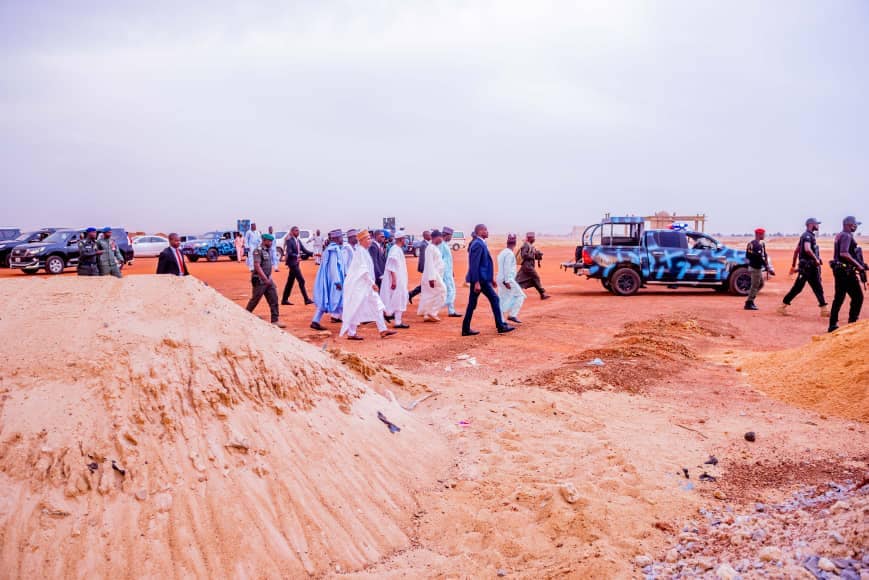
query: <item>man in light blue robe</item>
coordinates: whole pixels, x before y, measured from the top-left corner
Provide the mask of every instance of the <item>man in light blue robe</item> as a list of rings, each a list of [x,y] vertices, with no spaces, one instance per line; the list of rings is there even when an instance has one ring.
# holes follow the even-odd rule
[[[517,269],[517,262],[515,252],[517,241],[516,234],[508,234],[507,245],[498,255],[498,271],[495,280],[497,284],[502,317],[512,322],[521,324],[518,314],[526,298],[524,291],[516,281]]]
[[[344,272],[349,272],[351,263],[352,263],[356,247],[358,244],[357,236],[359,232],[355,229],[348,229],[346,233],[347,242],[342,245],[344,264]]]
[[[442,231],[443,233],[443,242],[439,247],[445,267],[443,281],[447,289],[446,302],[449,317],[461,317],[463,313],[458,313],[455,308],[456,287],[454,277],[454,269],[452,252],[450,242],[451,242],[454,230],[448,226],[444,226]]]
[[[310,327],[316,330],[326,330],[320,323],[324,314],[329,313],[334,322],[340,322],[343,309],[343,286],[346,274],[343,244],[343,235],[341,230],[334,230],[329,233],[329,244],[324,248],[314,285],[313,299],[317,308],[311,323]]]

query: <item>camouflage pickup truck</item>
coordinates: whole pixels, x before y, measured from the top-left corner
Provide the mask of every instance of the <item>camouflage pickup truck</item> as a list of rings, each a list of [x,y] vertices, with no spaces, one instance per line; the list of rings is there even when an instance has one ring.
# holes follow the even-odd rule
[[[750,287],[750,276],[745,252],[726,247],[705,233],[690,231],[676,224],[669,229],[646,230],[644,217],[611,217],[589,227],[584,231],[573,261],[563,263],[562,268],[573,269],[575,274],[601,280],[603,287],[619,296],[631,296],[647,285],[660,285],[672,288],[683,287],[703,287],[739,295],[747,295]]]
[[[207,232],[182,245],[181,251],[191,262],[195,262],[204,257],[207,261],[212,262],[217,261],[220,256],[226,256],[233,261],[237,259],[236,249],[234,243],[235,231],[213,231]]]

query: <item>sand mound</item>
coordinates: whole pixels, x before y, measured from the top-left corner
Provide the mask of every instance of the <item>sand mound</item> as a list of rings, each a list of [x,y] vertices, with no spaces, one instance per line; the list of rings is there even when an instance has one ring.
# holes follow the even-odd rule
[[[821,413],[836,415],[869,423],[869,321],[863,321],[827,335],[815,336],[809,344],[793,349],[750,357],[744,366],[753,385],[764,393],[797,406],[812,409]]]
[[[602,347],[584,350],[568,356],[561,366],[526,378],[522,381],[547,387],[552,390],[580,392],[606,388],[639,394],[651,383],[663,377],[671,376],[698,358],[699,345],[707,338],[721,336],[720,324],[696,319],[687,314],[675,314],[625,324],[622,332],[616,334],[610,342]],[[600,367],[589,363],[597,359],[603,362]]]
[[[192,577],[289,577],[362,567],[410,544],[416,489],[429,484],[443,467],[447,450],[439,438],[397,405],[369,390],[329,355],[261,321],[192,278],[138,276],[121,280],[65,277],[3,281],[0,285],[0,322],[5,340],[0,349],[4,370],[0,379],[0,567],[5,577]],[[376,418],[379,410],[403,429],[394,435]]]

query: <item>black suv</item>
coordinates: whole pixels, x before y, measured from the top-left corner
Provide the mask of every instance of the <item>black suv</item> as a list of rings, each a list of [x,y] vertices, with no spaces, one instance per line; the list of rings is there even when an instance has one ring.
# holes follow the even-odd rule
[[[67,268],[77,266],[79,258],[78,242],[85,231],[84,229],[58,229],[40,242],[23,244],[12,249],[10,267],[14,269],[20,269],[27,274],[34,274],[43,269],[50,274],[60,274]],[[112,228],[112,236],[127,263],[132,262],[134,255],[125,230],[121,228]]]
[[[24,232],[14,238],[2,241],[0,241],[0,267],[10,267],[11,255],[13,249],[19,245],[31,243],[40,242],[50,235],[55,232],[57,228],[44,228],[40,230]]]

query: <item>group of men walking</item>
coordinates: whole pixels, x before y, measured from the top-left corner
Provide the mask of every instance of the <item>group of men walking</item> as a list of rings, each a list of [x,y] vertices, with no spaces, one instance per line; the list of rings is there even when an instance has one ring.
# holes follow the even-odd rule
[[[832,332],[839,328],[839,316],[846,297],[850,298],[848,322],[853,323],[859,319],[864,297],[863,290],[867,282],[867,266],[854,235],[860,223],[853,215],[843,218],[843,229],[834,238],[833,257],[830,263],[834,279],[834,297],[831,308],[827,304],[822,283],[822,272],[823,264],[816,236],[822,222],[813,217],[805,221],[806,229],[801,236],[793,254],[791,273],[797,274],[796,280],[778,308],[779,314],[788,315],[792,301],[809,285],[819,305],[821,317],[829,317],[828,331]],[[755,232],[755,239],[749,242],[746,250],[751,278],[751,287],[744,307],[748,310],[758,310],[755,300],[763,284],[763,271],[775,276],[764,245],[765,231],[759,228]]]
[[[377,230],[373,234],[367,230],[330,231],[321,250],[312,296],[308,292],[300,264],[303,259],[314,256],[299,239],[299,228],[291,228],[283,247],[288,273],[280,305],[292,305],[289,298],[297,283],[305,305],[316,305],[310,325],[314,330],[325,330],[323,317],[342,325],[339,334],[351,340],[362,340],[358,333],[359,325],[375,323],[382,338],[395,335],[397,330],[411,328],[404,314],[418,296],[417,313],[425,323],[441,322],[441,311],[446,309],[448,317],[464,317],[461,334],[468,336],[480,334],[470,326],[480,293],[490,301],[498,333],[510,332],[515,328],[505,322],[521,323],[518,317],[525,295],[522,288],[535,287],[543,300],[548,298],[536,269],[544,255],[534,247],[535,234],[529,233],[519,255],[522,266],[517,268],[515,235],[510,235],[499,257],[497,279],[492,258],[487,245],[488,229],[482,224],[475,228],[474,238],[469,247],[469,269],[465,281],[470,286],[469,305],[464,315],[455,309],[456,289],[451,242],[454,229],[447,227],[425,231],[419,247],[417,269],[421,277],[420,285],[410,291],[405,247],[409,237],[402,232],[392,233],[387,230]],[[259,247],[252,252],[252,277],[253,295],[247,309],[252,311],[264,296],[269,304],[272,322],[279,326],[276,284],[272,277],[275,270],[273,235],[262,234]]]
[[[98,237],[97,228],[89,227],[85,230],[83,238],[78,241],[79,259],[77,267],[77,274],[81,276],[106,276],[110,275],[119,278],[123,277],[121,271],[125,262],[124,256],[112,237],[112,229],[108,226],[99,231],[102,235]]]

